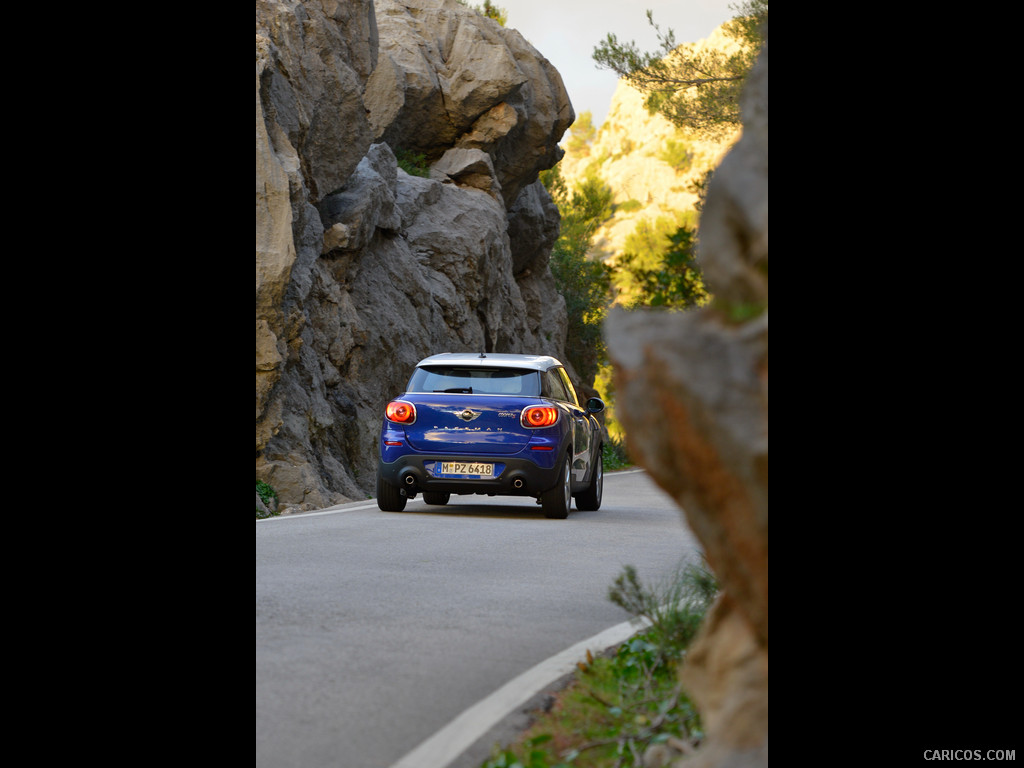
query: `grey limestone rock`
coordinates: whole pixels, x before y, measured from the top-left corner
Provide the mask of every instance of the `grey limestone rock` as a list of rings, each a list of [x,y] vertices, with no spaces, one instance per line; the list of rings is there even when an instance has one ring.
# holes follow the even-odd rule
[[[256,477],[272,484],[286,508],[301,511],[366,497],[374,492],[376,446],[384,404],[403,389],[412,367],[423,357],[442,351],[528,352],[564,357],[566,311],[547,264],[558,230],[558,213],[536,176],[561,156],[557,144],[573,115],[557,72],[513,30],[505,30],[454,0],[282,0],[257,2],[257,317]],[[433,178],[408,175],[395,160],[400,149],[428,154]]]

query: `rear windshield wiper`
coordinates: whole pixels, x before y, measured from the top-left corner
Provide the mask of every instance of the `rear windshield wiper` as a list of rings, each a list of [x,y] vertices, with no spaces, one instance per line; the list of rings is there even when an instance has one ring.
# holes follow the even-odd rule
[[[465,388],[451,388],[440,390],[434,390],[435,393],[461,393],[472,394],[472,387],[467,387]]]

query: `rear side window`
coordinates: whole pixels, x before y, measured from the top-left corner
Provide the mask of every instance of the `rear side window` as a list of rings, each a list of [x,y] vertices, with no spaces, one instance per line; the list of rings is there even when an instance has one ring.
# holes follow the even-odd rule
[[[553,368],[544,372],[542,381],[543,385],[543,396],[549,398],[566,402],[578,406],[578,402],[575,395],[575,392],[569,379],[563,368]]]
[[[531,370],[504,368],[497,368],[436,366],[432,367],[417,368],[411,377],[407,392],[453,392],[473,394],[486,394],[528,396],[538,397],[541,389],[539,372]]]

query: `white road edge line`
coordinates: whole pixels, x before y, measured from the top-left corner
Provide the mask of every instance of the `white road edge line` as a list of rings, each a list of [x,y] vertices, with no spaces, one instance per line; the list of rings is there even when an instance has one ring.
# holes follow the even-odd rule
[[[352,506],[353,502],[343,505],[310,512],[302,512],[285,515],[281,515],[258,519],[257,522],[265,522],[273,520],[284,520],[305,518],[328,515],[373,508],[379,508],[375,500],[368,503]],[[416,503],[422,501],[419,499],[409,500],[409,503]]]
[[[391,766],[391,768],[444,768],[457,758],[489,730],[548,685],[574,670],[578,661],[584,658],[588,649],[597,653],[625,641],[643,629],[647,622],[632,620],[615,626],[574,645],[540,663],[509,682],[458,716],[447,725]]]

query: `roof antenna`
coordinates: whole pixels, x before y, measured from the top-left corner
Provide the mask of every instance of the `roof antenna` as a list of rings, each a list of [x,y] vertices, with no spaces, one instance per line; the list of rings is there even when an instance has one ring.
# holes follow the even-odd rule
[[[486,358],[486,356],[484,352],[481,352],[479,356],[479,358]]]

